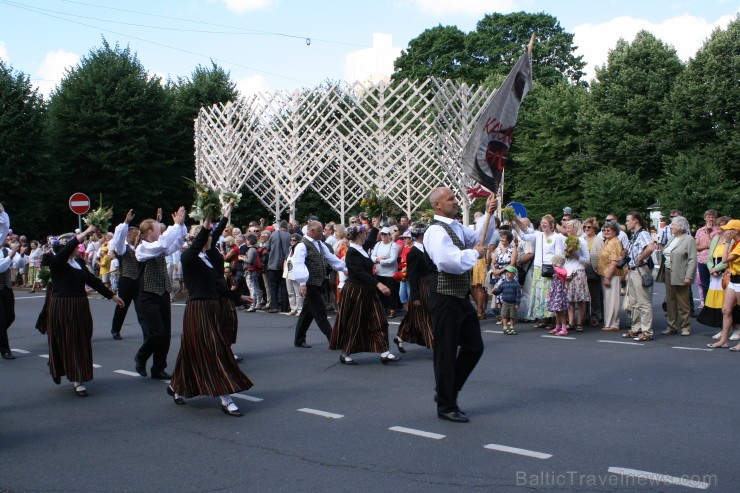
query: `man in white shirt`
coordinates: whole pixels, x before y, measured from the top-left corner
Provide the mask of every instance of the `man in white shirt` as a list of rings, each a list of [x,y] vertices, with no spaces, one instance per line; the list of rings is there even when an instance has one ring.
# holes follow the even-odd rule
[[[0,354],[3,359],[10,360],[15,359],[10,349],[7,333],[9,328],[15,320],[14,297],[10,272],[11,267],[14,261],[14,257],[18,257],[17,253],[20,246],[17,242],[12,249],[5,248],[4,244],[9,232],[10,220],[1,203],[0,205]]]

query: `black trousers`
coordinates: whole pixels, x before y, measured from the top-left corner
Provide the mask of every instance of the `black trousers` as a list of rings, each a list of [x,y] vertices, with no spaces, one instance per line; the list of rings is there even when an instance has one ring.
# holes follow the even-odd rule
[[[332,328],[327,318],[326,311],[326,307],[322,295],[322,286],[307,285],[306,294],[301,312],[297,322],[295,334],[294,344],[299,345],[305,342],[306,338],[306,334],[311,322],[315,320],[322,333],[326,336],[327,340],[331,339]]]
[[[139,297],[138,313],[144,334],[144,342],[137,352],[136,359],[138,365],[145,366],[149,357],[153,355],[152,372],[159,371],[166,369],[171,335],[171,314],[170,295],[167,291],[162,295],[146,292],[140,292]]]
[[[15,320],[14,297],[14,293],[10,287],[5,287],[0,290],[0,352],[4,354],[10,353],[9,341],[7,333],[9,328]]]
[[[287,286],[285,280],[282,276],[282,270],[267,270],[267,274],[270,293],[270,308],[277,308],[285,312],[290,311],[288,300]]]
[[[125,304],[124,308],[120,308],[117,304],[114,312],[111,331],[112,334],[119,334],[129,308],[133,300],[135,310],[143,332],[143,325],[139,316],[138,298],[139,284],[138,280],[131,279],[127,277],[122,276],[119,281],[119,285],[118,296],[123,300]]]
[[[457,396],[482,355],[484,348],[479,321],[476,310],[467,297],[463,299],[431,292],[429,306],[434,336],[433,352],[434,370],[437,394],[437,411],[446,413],[459,410],[457,403]]]

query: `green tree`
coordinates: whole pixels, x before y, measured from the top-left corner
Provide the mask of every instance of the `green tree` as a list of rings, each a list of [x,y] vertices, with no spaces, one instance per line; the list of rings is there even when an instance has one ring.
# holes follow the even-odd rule
[[[45,219],[45,211],[49,204],[39,194],[55,183],[53,169],[48,168],[44,153],[45,145],[43,129],[45,112],[43,99],[31,85],[28,75],[14,71],[12,67],[0,60],[0,170],[0,200],[11,218],[11,228],[31,238],[41,238],[49,225]]]
[[[642,183],[639,177],[633,173],[611,167],[605,167],[592,173],[584,178],[581,183],[583,202],[582,217],[594,216],[598,218],[602,218],[609,213],[623,214],[627,211],[635,209],[644,210],[642,203],[646,205],[653,192]]]
[[[609,52],[607,64],[604,68],[597,68],[595,80],[592,84],[589,102],[579,116],[579,130],[583,135],[584,149],[590,156],[591,169],[598,169],[606,165],[638,175],[645,185],[659,177],[662,167],[662,158],[658,145],[666,119],[663,110],[664,102],[683,70],[683,66],[674,49],[646,31],[640,31],[631,44],[620,38],[616,47]],[[636,208],[642,204],[631,204]]]
[[[467,35],[455,26],[446,26],[438,25],[423,32],[418,36],[410,41],[408,49],[402,51],[401,55],[394,62],[395,72],[392,77],[397,80],[407,78],[411,80],[417,80],[432,76],[456,80],[469,81],[473,60],[466,45]]]
[[[49,105],[50,135],[53,159],[62,174],[59,189],[63,199],[76,191],[86,192],[94,199],[102,194],[104,205],[113,206],[116,217],[120,217],[127,209],[136,208],[140,218],[152,216],[158,206],[168,212],[180,206],[183,187],[180,170],[175,167],[172,150],[173,144],[172,101],[158,77],[149,76],[135,54],[128,48],[111,47],[104,39],[101,47],[93,50],[81,60],[79,65],[67,73],[57,90],[52,94]],[[75,223],[67,211],[60,211],[57,225],[65,224],[67,230]]]

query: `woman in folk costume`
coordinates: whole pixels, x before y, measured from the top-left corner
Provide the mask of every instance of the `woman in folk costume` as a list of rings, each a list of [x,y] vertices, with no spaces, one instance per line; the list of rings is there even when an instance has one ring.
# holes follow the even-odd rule
[[[429,282],[427,276],[434,271],[430,266],[430,260],[424,249],[423,242],[423,236],[427,226],[422,223],[418,223],[408,231],[415,240],[413,247],[407,255],[407,280],[409,288],[409,295],[408,310],[400,325],[396,336],[393,340],[401,353],[405,352],[404,343],[411,343],[418,344],[431,349],[433,344],[433,334],[431,320],[428,307]]]
[[[211,249],[213,239],[210,233],[210,220],[206,219],[196,235],[190,247],[183,253],[181,258],[185,283],[189,294],[184,315],[181,345],[171,383],[166,390],[177,405],[184,405],[187,398],[203,395],[220,397],[222,411],[226,414],[239,417],[243,415],[229,395],[252,388],[253,384],[241,371],[230,348],[230,341],[221,326],[223,320],[220,299],[225,295],[234,301],[252,302],[248,296],[241,296],[235,291],[228,290],[217,282],[217,277],[223,277],[223,265],[213,265],[207,252]]]
[[[345,257],[348,273],[348,279],[342,291],[342,301],[330,339],[330,349],[341,349],[340,363],[350,365],[358,364],[349,356],[354,353],[367,352],[381,353],[380,360],[384,364],[402,359],[390,353],[388,339],[388,322],[379,296],[379,292],[386,296],[390,295],[391,291],[388,287],[373,276],[372,271],[374,263],[363,248],[366,237],[364,226],[352,226],[347,229],[348,238],[351,242]]]
[[[124,306],[123,301],[115,295],[96,277],[88,270],[78,255],[78,247],[87,235],[94,230],[95,226],[91,226],[86,230],[69,240],[53,259],[50,267],[53,291],[49,301],[46,326],[49,348],[49,367],[54,382],[59,384],[62,376],[66,376],[73,383],[76,394],[82,398],[88,395],[83,383],[93,380],[93,364],[91,340],[93,329],[93,322],[85,286],[90,286],[107,299],[111,299],[119,306]]]

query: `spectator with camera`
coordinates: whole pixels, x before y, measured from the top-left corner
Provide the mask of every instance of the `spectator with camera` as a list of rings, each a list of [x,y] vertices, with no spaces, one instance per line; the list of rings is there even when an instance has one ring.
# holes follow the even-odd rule
[[[697,251],[696,244],[690,233],[690,225],[684,216],[675,216],[670,223],[671,238],[663,249],[663,260],[657,281],[665,283],[668,328],[662,334],[667,335],[676,334],[680,326],[682,337],[691,335],[690,316],[689,288],[694,279],[697,266]]]
[[[639,212],[631,211],[626,215],[626,226],[633,234],[622,259],[619,263],[618,268],[627,269],[627,288],[625,308],[631,311],[631,329],[623,337],[641,341],[653,340],[652,322],[653,318],[652,305],[652,295],[653,289],[652,282],[643,282],[643,274],[649,275],[652,281],[651,267],[652,263],[651,256],[656,247],[653,243],[644,218]]]

